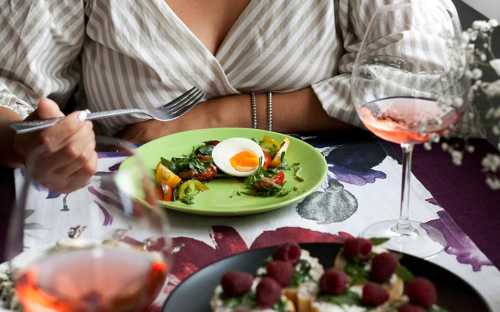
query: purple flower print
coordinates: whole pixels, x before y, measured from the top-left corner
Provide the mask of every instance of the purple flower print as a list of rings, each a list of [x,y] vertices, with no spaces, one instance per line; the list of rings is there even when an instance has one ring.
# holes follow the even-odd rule
[[[439,217],[440,218],[426,222],[423,226],[430,233],[433,228],[442,234],[442,241],[444,238],[445,252],[451,255],[454,255],[459,263],[471,265],[474,272],[480,271],[483,265],[491,266],[492,264],[490,260],[484,255],[474,243],[458,226],[453,220],[448,213],[443,210],[437,212]]]
[[[119,168],[122,162],[121,161],[109,167],[108,170],[111,172],[117,171]]]
[[[106,205],[110,205],[120,207],[120,202],[116,199],[106,194],[99,192],[95,187],[91,186],[88,189],[89,193],[93,194],[96,198],[94,201],[96,204],[100,209],[104,216],[103,226],[111,225],[113,221],[113,218],[105,206]]]
[[[328,164],[329,172],[336,180],[350,184],[361,186],[370,183],[375,183],[377,179],[386,179],[386,174],[373,168],[381,163],[387,156],[387,152],[378,140],[363,140],[356,144],[343,144],[343,142],[332,142],[323,136],[319,137],[312,136],[310,137],[302,137],[302,139],[319,149],[326,158]]]
[[[369,183],[375,183],[377,179],[386,179],[386,174],[380,171],[372,169],[368,169],[364,171],[360,171],[348,168],[341,166],[332,165],[328,165],[330,171],[338,180],[349,184],[361,186],[365,185]]]

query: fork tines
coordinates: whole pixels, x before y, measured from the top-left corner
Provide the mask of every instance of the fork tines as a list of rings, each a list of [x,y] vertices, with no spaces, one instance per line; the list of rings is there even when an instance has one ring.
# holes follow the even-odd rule
[[[191,103],[195,103],[201,99],[205,95],[202,91],[196,87],[193,87],[174,100],[162,106],[161,110],[166,113],[172,114],[176,113],[180,110],[186,106],[190,106]]]

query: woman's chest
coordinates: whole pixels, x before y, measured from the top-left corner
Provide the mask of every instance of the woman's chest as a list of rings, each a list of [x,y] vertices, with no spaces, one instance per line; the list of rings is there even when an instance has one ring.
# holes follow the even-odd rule
[[[256,90],[289,90],[301,88],[328,77],[335,71],[337,60],[341,46],[336,34],[334,4],[333,0],[189,0],[146,0],[138,2],[133,0],[93,0],[93,8],[89,17],[87,27],[88,40],[85,48],[87,76],[115,77],[119,76],[139,78],[147,86],[151,85],[166,89],[180,91],[194,85],[201,87],[211,96]],[[183,2],[196,4],[190,9]],[[232,14],[219,12],[229,10]],[[229,9],[230,3],[236,6]]]
[[[242,13],[249,4],[251,0],[188,0],[165,0],[169,7],[201,43],[202,43],[214,56],[229,31],[236,22]]]

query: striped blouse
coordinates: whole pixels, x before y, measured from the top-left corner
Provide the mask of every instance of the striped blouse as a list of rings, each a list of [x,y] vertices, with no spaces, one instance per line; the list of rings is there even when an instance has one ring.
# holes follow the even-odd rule
[[[0,106],[10,108],[24,117],[36,108],[36,98],[50,97],[63,106],[79,83],[83,86],[87,106],[92,111],[131,107],[152,108],[166,103],[191,87],[197,86],[206,92],[208,98],[255,91],[287,92],[311,86],[326,112],[331,116],[352,124],[360,124],[350,97],[350,75],[355,57],[371,16],[380,6],[400,0],[251,0],[227,34],[214,56],[173,11],[164,0],[30,0],[18,1],[0,0]],[[425,58],[430,49],[428,44],[419,46],[410,40],[403,40],[408,34],[427,31],[422,25],[439,25],[443,19],[427,12],[416,12],[422,22],[414,24],[395,20],[403,38],[400,42],[379,40],[381,49],[394,44],[407,45]],[[136,120],[117,118],[103,121],[104,128],[111,133]],[[382,39],[390,34],[387,25],[382,25],[379,34]],[[457,15],[450,0],[439,0],[447,5],[452,13]],[[405,0],[434,2],[438,0]]]

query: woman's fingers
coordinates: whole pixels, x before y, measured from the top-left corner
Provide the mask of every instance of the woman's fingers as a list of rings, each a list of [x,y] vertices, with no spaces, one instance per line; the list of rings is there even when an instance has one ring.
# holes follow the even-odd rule
[[[58,192],[64,193],[68,193],[72,191],[77,190],[87,185],[89,180],[94,174],[96,170],[97,162],[97,154],[93,153],[90,157],[88,161],[78,170],[74,172],[74,173],[67,177],[65,184],[58,186]]]
[[[70,192],[85,185],[95,172],[96,168],[97,156],[95,149],[95,138],[91,122],[85,121],[88,111],[78,111],[69,115],[55,125],[51,127],[38,132],[15,136],[14,145],[15,151],[28,162],[33,162],[28,164],[32,175],[36,181],[47,187],[52,191],[61,192]],[[43,99],[38,102],[38,107],[30,119],[44,119],[64,117],[57,104],[49,99]]]
[[[95,153],[95,139],[91,123],[87,121],[87,124],[83,127],[69,139],[65,146],[57,152],[46,156],[52,163],[52,167],[55,172],[63,176],[69,176],[85,164],[91,156],[91,153]]]
[[[48,153],[54,153],[59,150],[66,146],[71,137],[77,133],[82,127],[88,126],[88,124],[85,120],[87,113],[79,111],[81,112],[75,112],[69,115],[63,120],[59,122],[55,125],[51,127],[40,132],[39,137],[39,143],[45,147]]]

